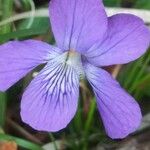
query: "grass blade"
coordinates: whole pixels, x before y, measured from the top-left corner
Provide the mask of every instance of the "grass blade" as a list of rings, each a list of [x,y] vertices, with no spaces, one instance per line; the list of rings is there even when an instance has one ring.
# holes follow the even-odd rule
[[[16,142],[17,145],[23,148],[30,150],[43,150],[43,148],[38,145],[35,144],[26,140],[24,140],[20,138],[15,137],[8,135],[4,134],[0,134],[0,141],[12,141]]]

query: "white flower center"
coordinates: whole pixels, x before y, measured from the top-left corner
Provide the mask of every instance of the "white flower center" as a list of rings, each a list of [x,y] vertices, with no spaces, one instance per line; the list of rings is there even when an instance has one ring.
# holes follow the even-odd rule
[[[55,55],[55,58],[51,59],[48,63],[49,66],[53,66],[56,65],[56,66],[60,64],[65,67],[67,65],[73,68],[78,75],[79,75],[81,79],[85,77],[85,75],[82,62],[81,58],[81,54],[80,54],[77,52],[73,50],[68,50],[70,51],[64,52],[65,53]]]
[[[66,56],[66,58],[65,63],[73,67],[82,79],[84,76],[84,72],[82,63],[81,58],[81,54],[80,54],[77,52],[73,50],[71,50],[63,54],[67,55]]]

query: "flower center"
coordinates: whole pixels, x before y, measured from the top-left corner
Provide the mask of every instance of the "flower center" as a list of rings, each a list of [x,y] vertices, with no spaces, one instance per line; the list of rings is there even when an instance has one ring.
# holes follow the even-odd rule
[[[67,54],[66,61],[65,60],[66,64],[67,64],[73,67],[77,72],[82,79],[84,76],[83,66],[82,63],[81,58],[81,54],[80,54],[77,52],[73,50],[71,50],[65,53]]]
[[[67,65],[68,66],[72,67],[75,71],[80,77],[82,80],[85,76],[84,70],[83,68],[83,64],[81,56],[81,54],[73,50],[70,50],[61,54],[57,54],[54,59],[52,59],[48,62],[49,66],[51,66],[56,65],[56,66],[60,64],[61,64],[65,69]]]

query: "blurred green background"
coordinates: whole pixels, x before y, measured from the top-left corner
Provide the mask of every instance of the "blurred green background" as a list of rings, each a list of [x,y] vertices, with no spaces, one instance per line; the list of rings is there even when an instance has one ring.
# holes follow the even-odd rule
[[[129,150],[133,147],[138,150],[146,150],[150,149],[150,117],[146,117],[150,115],[150,53],[148,50],[145,55],[139,59],[129,64],[121,66],[111,66],[106,69],[116,76],[122,86],[132,95],[138,100],[142,109],[143,115],[146,121],[146,126],[143,121],[142,129],[138,131],[126,139],[124,140],[112,140],[106,136],[104,129],[97,110],[94,97],[91,89],[86,81],[81,83],[82,85],[80,91],[81,91],[78,111],[75,117],[68,127],[60,132],[54,133],[55,134],[50,133],[38,132],[23,123],[20,118],[20,99],[25,87],[26,87],[32,78],[33,72],[30,73],[23,79],[5,93],[0,93],[0,150],[4,148],[7,150],[13,150],[17,149],[24,150],[24,149],[31,150],[56,150],[60,149],[73,150],[111,150],[125,148],[125,150]],[[6,23],[4,25],[0,25],[0,42],[1,44],[9,40],[18,39],[26,39],[33,38],[42,40],[52,44],[54,43],[54,39],[49,27],[49,19],[46,17],[37,17],[31,16],[30,18],[18,20],[14,22]],[[16,17],[27,11],[33,11],[36,9],[47,8],[48,4],[48,0],[0,0],[0,23],[6,19]],[[118,7],[131,8],[150,10],[150,0],[104,0],[105,5],[109,7]],[[39,70],[43,66],[40,66],[35,72]]]

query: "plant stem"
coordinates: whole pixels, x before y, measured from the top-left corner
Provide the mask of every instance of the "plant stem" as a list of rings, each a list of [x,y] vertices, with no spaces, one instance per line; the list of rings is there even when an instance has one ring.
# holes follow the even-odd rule
[[[2,12],[1,20],[2,19],[4,19],[8,17],[12,14],[13,4],[13,0],[0,0],[1,9],[0,9]],[[0,91],[0,111],[1,109],[0,114],[0,126],[4,127],[5,121],[6,112],[6,108],[7,102],[6,95],[5,93],[1,93]],[[9,24],[1,28],[0,29],[0,33],[4,33],[12,31],[11,30],[11,25]]]
[[[53,143],[55,150],[58,150],[57,145],[55,141],[55,139],[52,133],[49,133],[50,138]]]
[[[11,16],[12,15],[13,7],[13,0],[1,0],[2,2],[2,20],[7,18]],[[3,26],[1,30],[2,33],[6,33],[11,31],[11,24],[6,24],[8,25]]]
[[[3,127],[4,127],[5,123],[6,111],[6,104],[7,106],[6,102],[7,104],[6,99],[6,94],[4,93],[0,93],[0,126]]]
[[[85,124],[84,133],[84,137],[85,139],[83,147],[83,150],[87,150],[88,146],[88,140],[87,140],[90,128],[93,121],[94,117],[93,118],[96,109],[96,105],[95,98],[91,101],[91,104],[90,111],[89,111],[87,120]]]

